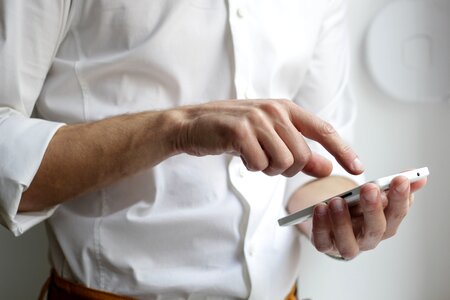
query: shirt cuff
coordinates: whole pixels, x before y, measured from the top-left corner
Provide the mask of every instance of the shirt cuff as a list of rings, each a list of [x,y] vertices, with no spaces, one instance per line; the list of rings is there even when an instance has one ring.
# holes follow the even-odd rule
[[[65,124],[38,119],[28,118],[11,110],[5,111],[0,111],[0,156],[2,159],[0,161],[0,223],[11,231],[14,235],[18,236],[33,226],[51,216],[56,207],[37,212],[17,213],[22,194],[30,185],[40,165],[46,150],[50,141],[58,129]]]

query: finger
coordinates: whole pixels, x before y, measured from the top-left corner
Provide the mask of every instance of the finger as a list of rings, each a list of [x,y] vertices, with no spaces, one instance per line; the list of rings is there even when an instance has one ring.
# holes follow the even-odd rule
[[[389,203],[387,196],[386,191],[381,191],[381,202],[384,210],[387,207]]]
[[[355,152],[346,144],[331,125],[296,105],[292,104],[290,107],[291,119],[295,127],[305,136],[318,142],[326,148],[347,171],[353,174],[361,174],[364,170],[362,164]]]
[[[413,205],[415,197],[415,194],[410,194],[409,201],[409,207],[411,207]]]
[[[360,201],[357,201],[357,203],[351,206],[349,206],[350,213],[352,217],[358,217],[363,215],[362,206],[361,208]],[[381,198],[381,202],[384,210],[388,205],[388,202],[385,190],[380,192]]]
[[[267,168],[263,172],[268,175],[272,176],[280,174],[290,167],[291,167],[294,162],[294,159],[292,153],[281,138],[272,127],[268,126],[257,134],[257,137],[268,158],[269,164]]]
[[[400,224],[407,213],[409,208],[410,184],[409,180],[403,176],[398,176],[392,180],[389,191],[387,196],[389,202],[388,206],[385,211],[386,218],[387,222],[387,227],[383,238],[388,238],[393,236],[397,231]]]
[[[333,249],[333,242],[331,238],[331,224],[328,212],[328,206],[323,203],[317,205],[314,209],[313,219],[312,234],[312,242],[317,250],[324,253],[329,251]]]
[[[333,165],[332,164],[329,160],[322,156],[314,152],[312,152],[309,160],[302,170],[302,172],[308,175],[319,178],[326,177],[330,175],[333,169]]]
[[[412,193],[413,193],[420,189],[427,184],[427,177],[426,177],[414,182],[411,182],[410,191]],[[408,171],[411,171],[413,169],[408,169]]]
[[[363,215],[363,212],[360,204],[358,200],[358,203],[354,205],[350,206],[349,207],[349,211],[351,216],[354,217],[358,217]]]
[[[275,127],[276,131],[285,143],[288,148],[291,152],[294,159],[292,166],[287,169],[283,174],[284,176],[291,177],[302,171],[307,174],[319,178],[329,176],[332,170],[332,163],[327,159],[316,153],[312,153],[309,147],[303,137],[293,125],[289,123],[288,125],[284,126],[279,125]]]
[[[355,217],[352,216],[352,224],[355,237],[356,237],[360,236],[363,232],[364,224],[364,218],[361,214],[361,216]]]
[[[415,182],[411,183],[411,185],[410,189],[411,193],[413,193],[425,186],[427,183],[427,178],[424,178]]]
[[[374,184],[366,184],[361,189],[361,197],[360,204],[363,212],[364,220],[364,226],[363,235],[358,239],[360,250],[364,251],[374,249],[382,239],[386,229],[386,222],[379,187]]]
[[[254,134],[248,134],[245,140],[242,141],[241,147],[239,150],[241,158],[244,164],[248,170],[253,171],[261,171],[266,169],[269,165],[269,160]]]
[[[293,164],[283,172],[284,176],[292,177],[302,170],[308,163],[311,157],[311,151],[300,133],[296,129],[292,124],[275,124],[275,130],[280,137],[286,145],[290,152],[293,158]]]
[[[329,176],[333,170],[333,166],[331,162],[327,159],[319,154],[314,152],[310,152],[309,159],[306,164],[299,168],[299,165],[296,165],[295,161],[298,161],[294,157],[294,164],[282,174],[289,177],[296,175],[300,171],[306,174],[317,178],[321,178]]]
[[[329,203],[330,211],[330,216],[334,238],[335,245],[339,252],[342,257],[346,259],[352,259],[359,253],[359,249],[353,230],[352,222],[348,208],[344,200],[340,198],[335,198]]]

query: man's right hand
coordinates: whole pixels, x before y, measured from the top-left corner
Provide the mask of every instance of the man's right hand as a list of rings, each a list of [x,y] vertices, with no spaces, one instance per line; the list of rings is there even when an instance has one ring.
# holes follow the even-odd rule
[[[186,153],[199,156],[229,153],[240,156],[249,170],[262,171],[269,175],[279,175],[292,176],[301,171],[316,177],[323,177],[329,175],[332,169],[332,164],[320,155],[311,152],[305,141],[305,137],[315,140],[324,146],[346,170],[356,175],[363,171],[356,154],[342,140],[332,126],[288,100],[226,100],[191,106],[180,107],[163,111],[153,111],[117,116],[94,122],[63,126],[55,134],[49,144],[40,166],[31,184],[22,195],[19,211],[38,211],[52,206],[84,193],[95,190],[146,168],[150,168],[173,155],[180,153]]]
[[[304,138],[308,138],[317,141],[325,147],[348,172],[355,174],[361,174],[363,168],[357,156],[350,147],[346,145],[331,125],[303,109],[291,101],[287,100],[225,100],[199,105],[176,108],[180,115],[181,120],[175,147],[177,151],[199,156],[226,153],[230,153],[240,156],[248,169],[252,171],[262,171],[268,175],[277,175],[292,176],[301,171],[316,177],[328,176],[332,170],[332,164],[326,159],[310,150]]]

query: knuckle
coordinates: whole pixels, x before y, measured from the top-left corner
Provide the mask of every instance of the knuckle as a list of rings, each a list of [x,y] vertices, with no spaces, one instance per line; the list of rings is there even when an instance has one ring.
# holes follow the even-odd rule
[[[327,136],[331,135],[336,134],[336,130],[335,129],[329,122],[323,121],[322,123],[321,121],[320,132],[322,135],[323,136]]]
[[[278,169],[283,170],[283,171],[287,169],[292,166],[293,162],[294,164],[294,159],[292,155],[284,155],[284,156],[279,159],[279,160],[275,165],[275,167],[278,167]]]
[[[294,165],[292,166],[283,172],[282,175],[286,177],[292,177],[296,175],[299,171],[299,169],[297,169]]]
[[[284,99],[280,99],[276,101],[278,102],[284,106],[287,107],[291,106],[293,104],[291,100],[283,98]]]
[[[279,118],[285,114],[286,109],[284,104],[280,101],[268,101],[261,104],[261,109],[268,114],[274,118]]]
[[[263,170],[263,173],[269,176],[274,176],[279,174],[280,172],[269,164],[268,167]]]
[[[296,169],[300,171],[301,170],[306,166],[311,159],[312,153],[310,149],[308,148],[305,149],[296,153],[295,152],[294,160],[292,164]]]
[[[247,139],[250,133],[250,125],[248,121],[244,119],[240,121],[234,124],[234,125],[232,128],[232,138],[233,138],[238,141],[241,141]]]
[[[386,239],[390,238],[396,235],[397,231],[397,228],[393,229],[390,229],[385,232],[383,238]]]
[[[369,251],[375,249],[378,244],[378,243],[373,242],[371,243],[365,243],[365,244],[360,246],[360,250],[363,251]]]
[[[366,237],[371,240],[379,241],[383,236],[385,232],[385,230],[381,229],[377,229],[375,230],[371,230],[366,233]]]
[[[257,107],[250,107],[248,112],[247,113],[247,120],[252,124],[256,124],[260,122],[267,117],[266,116],[264,112],[264,111]]]
[[[326,234],[326,232],[314,230],[314,228],[313,227],[312,237],[311,241],[317,251],[325,253],[333,249],[333,244],[332,244],[330,236]]]
[[[337,235],[345,235],[345,234],[351,225],[350,215],[348,217],[349,211],[345,201],[343,200],[338,200],[343,202],[342,203],[343,205],[343,209],[336,209],[336,205],[335,207],[331,202],[330,212],[331,219],[335,227],[335,231]],[[333,201],[337,201],[337,200],[332,200],[333,203]]]
[[[233,145],[233,149],[238,150],[242,149],[242,141],[246,140],[248,137],[246,132],[242,130],[236,130],[229,133],[229,139],[231,139],[231,144]]]
[[[339,155],[342,156],[347,156],[348,153],[352,153],[352,149],[350,145],[346,144],[345,144],[340,148],[339,153]]]
[[[300,154],[296,160],[300,163],[300,165],[304,166],[311,160],[312,154],[311,150],[308,148],[301,152]]]
[[[394,212],[391,217],[394,221],[398,222],[402,220],[406,217],[407,213],[407,210],[406,209],[402,209],[402,210]]]
[[[317,238],[322,237],[325,237],[331,240],[331,236],[330,233],[329,228],[320,225],[319,221],[316,214],[314,214],[313,217],[313,225],[311,231],[312,231],[312,235],[318,239],[316,240],[321,241]]]
[[[257,171],[261,171],[267,169],[268,165],[268,161],[266,160],[257,160],[253,162],[252,161],[251,166],[252,170]]]
[[[381,202],[370,202],[366,200],[368,199],[362,199],[365,201],[362,201],[361,206],[365,214],[366,214],[369,216],[376,216],[383,213]]]
[[[306,164],[300,161],[296,160],[294,160],[290,167],[286,170],[286,176],[291,177],[303,170]]]

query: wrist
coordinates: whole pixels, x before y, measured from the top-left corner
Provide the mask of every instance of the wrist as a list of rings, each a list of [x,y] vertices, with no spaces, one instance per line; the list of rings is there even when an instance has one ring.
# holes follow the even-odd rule
[[[162,112],[161,121],[164,127],[168,128],[168,133],[164,135],[166,136],[165,142],[167,150],[170,156],[175,155],[186,152],[186,139],[189,125],[187,112],[182,108],[175,108],[177,109],[172,109]]]

